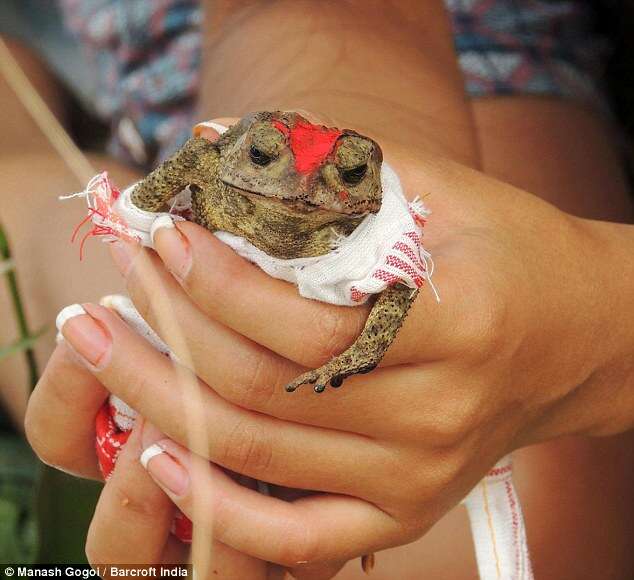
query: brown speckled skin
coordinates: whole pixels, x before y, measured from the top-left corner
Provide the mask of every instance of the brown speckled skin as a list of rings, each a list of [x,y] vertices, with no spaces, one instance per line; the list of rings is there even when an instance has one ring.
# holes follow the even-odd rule
[[[192,207],[195,221],[212,231],[220,230],[244,237],[269,255],[284,259],[322,255],[329,252],[339,237],[349,235],[368,213],[377,213],[381,203],[380,167],[382,160],[381,150],[374,141],[350,131],[344,131],[335,150],[321,166],[309,174],[299,174],[295,169],[293,155],[284,135],[272,126],[271,121],[280,121],[289,127],[303,118],[295,113],[265,112],[247,116],[229,130],[215,143],[196,137],[189,140],[183,148],[139,183],[132,193],[132,200],[139,208],[149,211],[165,210],[171,197],[189,185],[192,192]],[[348,349],[318,369],[305,373],[287,386],[289,392],[303,384],[312,383],[316,392],[322,392],[328,383],[337,388],[350,375],[369,372],[377,366],[398,332],[418,292],[401,285],[383,291],[376,301],[360,336]],[[365,173],[359,182],[346,181],[347,171],[366,165]],[[263,165],[253,161],[253,147],[271,161]],[[344,189],[348,193],[343,200],[340,191]]]

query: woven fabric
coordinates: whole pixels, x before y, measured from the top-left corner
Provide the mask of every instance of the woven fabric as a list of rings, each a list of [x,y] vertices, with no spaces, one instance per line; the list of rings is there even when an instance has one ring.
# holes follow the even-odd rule
[[[111,124],[110,151],[122,159],[144,167],[149,167],[161,161],[182,145],[190,135],[196,98],[198,93],[201,56],[201,35],[202,9],[198,0],[59,0],[67,27],[76,37],[90,66],[97,71],[96,101],[94,106],[99,114]]]
[[[420,288],[430,277],[431,271],[427,269],[431,256],[422,246],[423,227],[429,212],[420,201],[409,203],[405,199],[398,177],[385,161],[381,173],[383,196],[381,208],[378,213],[368,215],[352,234],[339,243],[333,251],[323,256],[284,260],[269,256],[243,238],[224,232],[219,232],[215,235],[243,257],[256,264],[272,277],[285,280],[296,285],[301,296],[336,305],[355,306],[366,301],[370,295],[381,293],[389,286],[400,283],[414,289]]]
[[[595,33],[591,3],[583,0],[444,0],[451,18],[458,61],[463,73],[466,92],[471,96],[477,96],[526,94],[570,98],[587,102],[601,108],[605,107],[601,90],[601,79],[609,46],[606,39]]]
[[[381,173],[383,196],[382,206],[378,214],[369,214],[350,236],[340,241],[332,251],[324,256],[285,260],[269,256],[243,238],[224,232],[215,232],[216,236],[239,254],[257,265],[270,275],[297,285],[300,296],[338,305],[355,306],[399,282],[415,290],[431,279],[432,269],[427,268],[431,257],[422,245],[423,228],[429,212],[420,201],[406,202],[397,174],[384,161]],[[174,219],[182,219],[188,215],[188,191],[180,193],[174,201],[170,215],[144,211],[134,206],[131,201],[132,185],[120,194],[104,172],[92,179],[85,192],[78,194],[86,197],[89,208],[89,217],[94,225],[88,234],[101,236],[107,241],[120,237],[135,239],[146,246],[152,247],[151,226],[159,216],[169,215]]]
[[[482,579],[532,580],[533,574],[529,554],[524,520],[518,496],[512,481],[512,462],[510,454],[496,464],[463,501],[469,514],[480,577]]]
[[[97,86],[91,92],[96,95],[95,107],[112,125],[111,151],[124,159],[146,167],[152,166],[165,159],[188,139],[194,120],[194,108],[200,81],[203,12],[199,0],[59,0],[65,16],[66,25],[75,35],[96,77]],[[496,94],[531,94],[565,97],[588,102],[605,109],[600,85],[610,44],[593,29],[591,2],[585,0],[444,0],[453,29],[458,61],[464,76],[466,93],[472,97]]]

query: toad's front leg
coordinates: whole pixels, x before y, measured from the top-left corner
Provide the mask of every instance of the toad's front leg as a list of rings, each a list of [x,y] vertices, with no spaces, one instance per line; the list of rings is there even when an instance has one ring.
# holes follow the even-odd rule
[[[314,384],[315,392],[323,392],[329,382],[332,387],[340,387],[346,377],[356,374],[361,374],[369,372],[377,366],[390,346],[403,323],[412,304],[418,294],[418,290],[414,290],[401,284],[397,284],[381,293],[370,313],[361,334],[355,342],[345,351],[320,368],[306,372],[285,387],[288,392],[293,392],[300,386],[304,384]]]
[[[214,144],[203,138],[195,137],[189,140],[181,149],[155,169],[147,176],[136,184],[130,198],[135,206],[143,210],[153,212],[164,211],[170,199],[189,185],[205,186],[205,180],[211,180],[216,173],[216,168],[218,161],[218,152]]]

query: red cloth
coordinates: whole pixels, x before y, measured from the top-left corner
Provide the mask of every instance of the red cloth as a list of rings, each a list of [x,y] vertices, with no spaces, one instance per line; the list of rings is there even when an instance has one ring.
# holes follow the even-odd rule
[[[118,456],[129,437],[131,431],[119,429],[114,420],[116,409],[107,400],[99,410],[96,417],[96,451],[101,472],[106,480],[110,477],[115,467]],[[171,531],[177,538],[186,543],[190,543],[192,539],[192,523],[181,511],[175,515]]]

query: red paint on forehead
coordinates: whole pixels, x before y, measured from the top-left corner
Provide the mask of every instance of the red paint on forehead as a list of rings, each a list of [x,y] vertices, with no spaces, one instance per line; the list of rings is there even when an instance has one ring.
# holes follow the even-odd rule
[[[298,121],[291,130],[279,121],[273,121],[274,126],[287,137],[290,135],[290,146],[294,156],[296,170],[300,173],[310,173],[320,166],[331,152],[337,140],[343,133],[339,130],[312,124],[306,121]]]
[[[273,120],[275,121],[272,121],[273,126],[282,133],[285,137],[289,137],[290,130],[285,124],[278,120]]]

